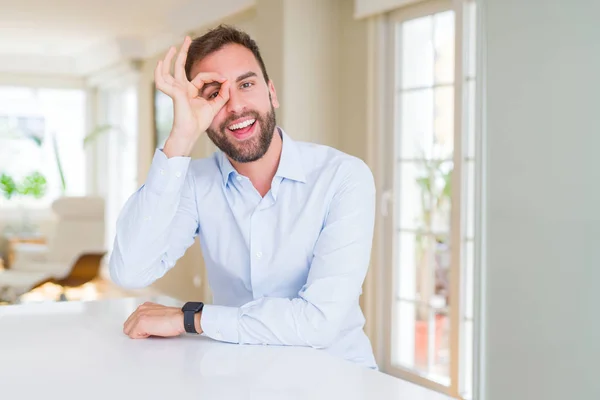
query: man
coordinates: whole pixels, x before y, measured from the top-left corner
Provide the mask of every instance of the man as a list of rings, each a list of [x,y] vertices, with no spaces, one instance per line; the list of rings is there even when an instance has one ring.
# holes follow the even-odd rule
[[[274,109],[279,106],[275,88],[268,75],[256,43],[245,33],[226,26],[221,26],[192,41],[187,36],[175,60],[173,76],[169,70],[176,51],[173,47],[155,69],[156,87],[173,99],[175,123],[163,149],[156,151],[146,182],[127,202],[120,215],[110,266],[111,277],[117,284],[131,288],[145,287],[164,275],[199,235],[214,304],[189,302],[181,309],[149,303],[140,306],[124,323],[124,332],[133,339],[154,336],[176,336],[186,332],[203,334],[217,340],[234,343],[308,346],[321,349],[369,368],[377,369],[370,342],[363,330],[365,320],[359,306],[361,289],[369,264],[375,212],[375,189],[372,174],[363,161],[328,147],[294,141],[276,124]],[[190,153],[199,136],[205,131],[219,149],[213,157],[191,161]]]

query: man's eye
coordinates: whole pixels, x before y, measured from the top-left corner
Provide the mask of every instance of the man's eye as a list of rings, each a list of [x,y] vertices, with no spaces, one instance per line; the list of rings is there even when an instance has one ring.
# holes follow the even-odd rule
[[[253,84],[250,82],[246,82],[242,84],[241,87],[241,88],[245,88],[243,89],[251,87]]]
[[[208,99],[212,99],[216,97],[218,95],[218,91],[217,91],[213,93],[208,96]]]

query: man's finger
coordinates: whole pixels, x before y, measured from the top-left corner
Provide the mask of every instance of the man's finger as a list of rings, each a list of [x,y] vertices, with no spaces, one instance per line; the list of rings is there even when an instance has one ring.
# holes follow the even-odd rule
[[[198,89],[201,90],[204,85],[208,83],[215,82],[222,83],[227,79],[217,73],[213,72],[206,72],[204,73],[200,73],[193,78],[191,84]]]
[[[170,47],[162,63],[162,72],[163,78],[167,79],[166,78],[167,76],[171,76],[170,71],[172,63],[172,60],[176,50],[175,47]]]
[[[124,324],[124,328],[123,330],[125,334],[129,335],[133,328],[138,317],[138,312],[134,312],[134,313],[130,315],[130,316]]]
[[[167,95],[171,96],[170,86],[168,85],[163,77],[162,72],[162,66],[163,62],[164,61],[160,60],[157,65],[154,72],[154,76],[156,88],[161,91]]]
[[[229,94],[230,84],[228,80],[227,80],[222,83],[218,95],[214,99],[208,100],[212,105],[215,114],[226,104],[229,99]]]
[[[140,327],[139,327],[141,320],[142,319],[140,315],[136,313],[136,314],[129,323],[129,326],[126,333],[130,338],[134,338],[136,336],[136,332],[140,332]]]
[[[137,308],[127,319],[124,324],[124,332],[125,334],[129,334],[131,330],[135,320],[137,319],[140,313],[142,305],[141,305],[137,307]]]
[[[174,67],[174,75],[175,79],[183,83],[187,82],[185,71],[185,65],[189,48],[191,43],[191,38],[188,36],[186,36],[176,59]]]
[[[144,332],[138,332],[132,337],[135,339],[141,339],[148,338],[150,335]]]

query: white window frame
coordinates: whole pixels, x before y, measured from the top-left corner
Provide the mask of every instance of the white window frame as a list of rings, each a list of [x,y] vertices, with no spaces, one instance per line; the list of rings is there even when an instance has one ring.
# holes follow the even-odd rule
[[[384,64],[384,68],[373,68],[383,72],[384,79],[388,84],[382,86],[380,78],[370,78],[380,89],[385,88],[385,95],[378,100],[373,99],[372,108],[380,101],[382,110],[380,115],[375,115],[374,135],[379,137],[374,149],[378,154],[383,175],[380,180],[384,189],[381,195],[382,215],[380,232],[382,250],[380,254],[383,267],[379,272],[379,282],[383,284],[380,319],[383,330],[376,340],[381,342],[377,348],[381,367],[384,372],[443,393],[455,398],[462,398],[463,380],[460,376],[461,354],[461,329],[463,319],[464,283],[461,279],[461,272],[465,217],[462,198],[464,176],[462,169],[464,155],[462,138],[464,134],[463,85],[465,81],[464,55],[463,46],[465,31],[464,11],[467,4],[476,0],[431,0],[406,7],[389,13],[385,18],[377,20],[373,26],[372,39],[381,40],[375,51],[376,60]],[[451,300],[449,305],[450,325],[450,386],[445,386],[407,369],[392,365],[392,344],[393,308],[395,304],[396,289],[395,268],[397,258],[395,252],[397,240],[395,223],[398,213],[398,204],[388,205],[396,192],[395,166],[396,158],[388,149],[396,150],[394,122],[394,90],[389,90],[389,83],[396,81],[394,30],[396,23],[453,9],[455,16],[455,56],[454,99],[454,161],[452,205],[451,218],[451,242],[461,244],[453,247],[450,271]],[[476,289],[481,279],[478,273],[481,256],[479,249],[482,244],[481,191],[481,141],[479,137],[482,108],[480,102],[481,97],[480,53],[481,45],[477,39],[477,81],[475,153],[475,225],[474,284]],[[480,325],[478,319],[480,312],[478,305],[480,290],[474,291],[474,317],[473,380],[472,397],[480,393],[480,385],[478,381]],[[384,28],[377,33],[377,26]],[[479,30],[476,37],[481,38]]]

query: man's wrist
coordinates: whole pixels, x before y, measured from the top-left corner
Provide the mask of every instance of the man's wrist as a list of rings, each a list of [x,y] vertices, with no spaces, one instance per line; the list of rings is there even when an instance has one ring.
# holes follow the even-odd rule
[[[163,152],[168,158],[177,157],[189,157],[193,148],[194,144],[187,140],[176,139],[169,137],[166,141],[163,148]]]
[[[194,325],[196,330],[198,334],[201,334],[203,332],[201,326],[201,319],[202,311],[199,311],[201,312],[195,314],[194,317]]]

